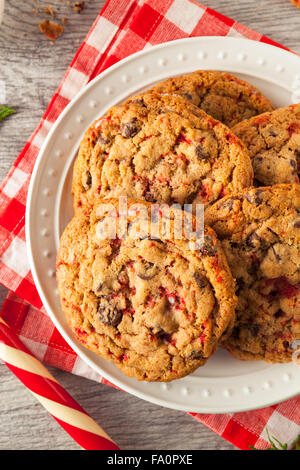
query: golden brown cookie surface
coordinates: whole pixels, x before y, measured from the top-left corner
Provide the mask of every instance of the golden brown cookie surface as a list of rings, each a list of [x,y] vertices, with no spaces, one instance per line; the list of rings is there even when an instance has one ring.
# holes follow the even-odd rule
[[[95,194],[104,197],[117,197],[124,195],[153,202],[173,204],[198,203],[208,205],[223,196],[251,185],[253,176],[252,166],[245,147],[228,128],[179,96],[152,94],[146,94],[133,98],[123,105],[111,108],[106,115],[95,122],[87,131],[82,141],[77,159],[75,163],[73,179],[74,209],[83,206],[92,201]]]
[[[126,225],[128,232],[124,238],[101,238],[101,231],[107,221],[112,228],[112,218],[121,225],[118,200],[98,200],[93,210],[79,212],[70,223],[62,236],[57,261],[57,279],[63,310],[70,326],[78,339],[87,347],[106,359],[112,361],[127,375],[150,381],[168,381],[187,375],[203,364],[215,350],[222,336],[233,323],[236,300],[234,292],[234,283],[223,252],[212,229],[206,228],[204,243],[198,251],[188,250],[186,238],[176,241],[172,227],[169,234],[156,239],[146,238],[140,230],[142,209],[136,214],[131,206],[139,201],[128,200],[129,213]],[[102,211],[103,203],[110,203],[114,212]],[[150,212],[150,204],[143,201],[147,217]]]
[[[300,103],[277,109],[272,112],[263,114],[240,123],[231,130],[243,141],[246,146],[253,165],[255,179],[261,184],[265,185],[269,185],[281,183],[295,183],[299,182],[300,161]]]
[[[226,197],[207,210],[206,223],[210,224],[218,235],[227,258],[232,274],[236,278],[238,301],[235,326],[232,334],[224,345],[234,356],[243,359],[263,359],[270,362],[291,362],[293,350],[293,342],[300,339],[300,186],[287,184],[246,190],[232,197]]]
[[[181,95],[207,113],[228,126],[231,127],[243,120],[268,111],[272,111],[274,107],[270,100],[265,97],[259,90],[247,82],[226,72],[208,71],[197,71],[189,74],[171,78],[156,85],[152,90],[162,93],[168,93]]]

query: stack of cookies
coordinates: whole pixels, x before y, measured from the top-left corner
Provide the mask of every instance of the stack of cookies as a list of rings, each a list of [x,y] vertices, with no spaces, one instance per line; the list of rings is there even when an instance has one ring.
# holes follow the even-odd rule
[[[238,359],[277,362],[291,362],[300,336],[300,239],[300,189],[298,175],[300,163],[300,104],[275,110],[273,105],[258,89],[230,74],[211,71],[199,71],[170,79],[110,110],[87,130],[81,143],[73,174],[74,217],[62,234],[57,260],[57,278],[62,307],[72,330],[79,341],[104,358],[113,361],[126,375],[149,381],[169,381],[189,374],[205,363],[218,347],[222,346]],[[203,207],[205,225],[201,232],[201,243],[197,243],[197,207]],[[178,237],[178,220],[187,220],[192,229],[192,238],[183,230]],[[166,215],[162,209],[170,206],[174,209]],[[183,211],[184,206],[190,208],[190,212]]]

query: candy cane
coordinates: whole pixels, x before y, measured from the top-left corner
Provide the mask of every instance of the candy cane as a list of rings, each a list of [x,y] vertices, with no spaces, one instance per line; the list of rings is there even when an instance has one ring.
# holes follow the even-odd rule
[[[6,323],[0,317],[0,358],[14,374],[33,394],[54,418],[65,430],[83,449],[90,450],[119,450],[118,446],[114,443],[106,433],[83,409],[66,391],[55,379],[43,365],[40,361],[38,361],[19,339]]]

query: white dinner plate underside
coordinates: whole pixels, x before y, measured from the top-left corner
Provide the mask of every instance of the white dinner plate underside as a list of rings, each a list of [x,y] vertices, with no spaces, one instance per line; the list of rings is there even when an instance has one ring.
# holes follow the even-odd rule
[[[61,309],[55,280],[55,261],[60,234],[72,216],[72,200],[70,192],[73,161],[83,134],[88,126],[111,106],[165,78],[201,69],[211,69],[232,72],[256,86],[279,107],[300,101],[300,57],[281,49],[253,41],[233,38],[201,37],[170,42],[131,56],[107,70],[85,87],[67,107],[52,128],[41,150],[32,175],[28,197],[26,219],[26,234],[30,263],[35,283],[44,305],[53,322],[70,346],[95,370],[110,381],[128,392],[154,403],[176,409],[206,413],[219,413],[248,410],[267,406],[300,393],[300,368],[294,364],[271,365],[264,362],[234,360],[225,350],[219,350],[204,366],[188,377],[167,384],[141,382],[127,377],[111,363],[84,348],[76,339],[67,324]]]

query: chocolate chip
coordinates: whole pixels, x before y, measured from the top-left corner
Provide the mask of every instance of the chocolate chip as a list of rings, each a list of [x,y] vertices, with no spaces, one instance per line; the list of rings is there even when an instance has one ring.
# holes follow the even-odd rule
[[[206,160],[208,159],[208,155],[203,149],[201,145],[197,145],[195,148],[195,153],[199,161]]]
[[[159,338],[160,337],[162,337],[166,335],[166,332],[159,326],[155,326],[157,327],[152,327],[150,328],[151,332],[151,334]]]
[[[110,263],[116,258],[117,258],[120,252],[121,248],[121,239],[117,238],[113,239],[110,240],[110,244],[111,252],[108,258],[109,263]],[[101,229],[103,229],[102,225],[101,227],[100,225]],[[99,231],[99,233],[102,233],[100,230]],[[105,237],[107,236],[105,232]],[[98,225],[100,223],[99,221]]]
[[[277,136],[277,132],[276,134],[273,130],[269,130],[269,135],[273,137],[276,137]]]
[[[300,220],[297,221],[293,223],[295,224],[293,226],[296,228],[300,228]]]
[[[215,256],[216,252],[217,254],[217,249],[215,245],[214,244],[213,238],[209,236],[205,236],[204,239],[204,241],[202,245],[199,250],[202,255],[207,256]]]
[[[196,272],[193,275],[194,278],[198,287],[202,289],[206,286],[206,282],[204,278],[200,273]]]
[[[129,285],[129,278],[127,273],[124,269],[119,273],[118,278],[118,280],[120,284],[125,285]]]
[[[102,145],[106,145],[110,143],[110,140],[109,139],[105,139],[102,135],[99,135],[98,139],[97,137],[97,142],[101,144]]]
[[[234,200],[235,199],[230,199],[226,201],[219,204],[218,208],[220,209],[227,208],[230,210],[233,208]]]
[[[188,101],[192,101],[193,99],[192,95],[189,93],[184,93],[184,98],[188,100]]]
[[[157,273],[157,269],[154,263],[149,262],[145,262],[142,267],[139,268],[139,273],[138,271],[137,276],[143,280],[149,280],[153,279],[156,275]]]
[[[193,352],[189,355],[188,359],[194,360],[198,359],[203,358],[203,352],[201,351],[191,351]]]
[[[258,236],[256,232],[254,232],[247,238],[246,243],[247,245],[251,247],[255,248],[260,246],[262,242],[263,241],[261,237]]]
[[[98,317],[100,321],[104,324],[112,326],[116,326],[121,322],[122,318],[122,312],[115,307],[112,306],[107,299],[103,298],[104,299],[101,299],[98,305]]]
[[[290,349],[290,343],[287,341],[283,341],[283,345],[285,349]]]
[[[146,106],[143,100],[143,99],[134,99],[136,100],[131,100],[132,103],[134,103],[138,104],[143,107],[147,107]]]
[[[149,202],[155,202],[155,197],[151,194],[150,190],[148,193],[147,191],[144,195],[145,200]]]
[[[275,312],[274,316],[276,319],[281,318],[285,316],[285,313],[280,309],[276,312]]]
[[[92,181],[92,177],[90,172],[88,171],[86,171],[83,183],[84,188],[86,191],[91,187]]]
[[[164,334],[160,336],[161,339],[164,344],[169,344],[171,343],[172,345],[172,334],[168,333],[164,333]]]
[[[100,281],[97,285],[94,292],[95,292],[95,295],[99,297],[105,297],[105,299],[107,295],[111,295],[112,293],[112,287],[105,282]]]
[[[252,204],[254,203],[258,205],[259,205],[263,202],[263,198],[261,196],[262,190],[257,190],[257,191],[251,194],[249,193],[246,194],[245,197],[249,203],[250,202]]]
[[[137,118],[133,118],[132,120],[127,122],[128,123],[121,124],[121,126],[120,128],[122,136],[126,138],[131,138],[135,136],[139,131],[139,127],[138,123]]]

